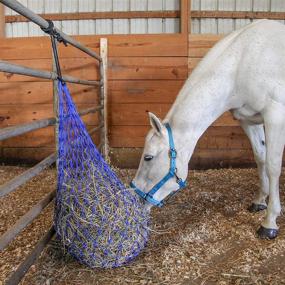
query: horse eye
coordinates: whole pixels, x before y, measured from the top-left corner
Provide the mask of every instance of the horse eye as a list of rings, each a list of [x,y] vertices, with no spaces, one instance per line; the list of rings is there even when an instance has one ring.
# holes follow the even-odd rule
[[[144,158],[145,161],[149,161],[153,159],[153,156],[151,155],[145,155]]]

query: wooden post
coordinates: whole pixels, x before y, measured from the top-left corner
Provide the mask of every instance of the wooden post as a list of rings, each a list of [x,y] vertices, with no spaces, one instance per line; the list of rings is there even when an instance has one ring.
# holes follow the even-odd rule
[[[192,7],[191,2],[192,4],[191,0],[189,0],[188,15],[188,34],[191,34],[192,26],[192,20],[191,15]]]
[[[0,4],[0,38],[4,38],[5,36],[5,12],[4,5],[2,4]]]
[[[100,105],[104,106],[103,110],[101,110],[100,115],[100,124],[103,120],[104,124],[104,128],[102,128],[100,137],[101,141],[100,144],[104,143],[103,144],[103,152],[102,152],[106,160],[108,161],[109,157],[108,133],[108,112],[107,108],[108,108],[107,86],[108,82],[107,75],[107,55],[108,51],[107,40],[106,38],[101,38],[100,41],[100,55],[102,60],[100,63],[101,86],[100,91]]]
[[[186,42],[188,54],[189,52],[189,34],[191,30],[190,23],[190,14],[191,0],[181,0],[180,5],[180,31],[183,36],[184,36],[183,38]],[[188,76],[189,74],[189,60],[188,62]]]
[[[180,26],[181,34],[186,35],[187,35],[188,38],[189,30],[189,24],[190,0],[181,0],[180,5]]]

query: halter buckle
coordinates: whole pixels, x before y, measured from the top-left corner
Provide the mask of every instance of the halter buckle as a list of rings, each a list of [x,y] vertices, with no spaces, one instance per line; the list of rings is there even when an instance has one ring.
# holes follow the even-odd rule
[[[169,153],[169,157],[173,159],[175,159],[177,157],[177,153],[176,149],[172,148],[170,148]]]
[[[176,182],[180,185],[180,184],[183,180],[177,176],[176,178]]]

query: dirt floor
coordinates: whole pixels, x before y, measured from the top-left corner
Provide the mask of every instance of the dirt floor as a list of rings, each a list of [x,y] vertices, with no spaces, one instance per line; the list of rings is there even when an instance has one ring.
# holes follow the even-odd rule
[[[153,209],[152,214],[152,233],[147,247],[135,261],[125,267],[111,270],[91,270],[79,264],[69,256],[64,255],[57,241],[53,240],[46,249],[36,264],[32,266],[30,270],[21,284],[49,285],[54,284],[82,285],[89,284],[191,284],[217,284],[221,285],[232,284],[285,284],[285,220],[283,215],[277,220],[281,228],[279,237],[275,241],[258,240],[255,233],[265,213],[251,214],[246,210],[258,188],[258,179],[256,169],[228,169],[224,170],[191,171],[188,180],[189,186],[173,199],[171,203],[162,209]],[[48,170],[25,186],[1,200],[0,217],[0,235],[10,226],[29,208],[55,187],[55,170]],[[10,245],[4,252],[0,253],[0,285],[24,258],[42,234],[52,224],[52,208],[50,207]],[[0,167],[0,183],[22,172],[25,168],[15,167]],[[123,170],[119,172],[125,181],[130,180],[135,172],[131,170]],[[281,179],[281,199],[284,203],[285,175]]]

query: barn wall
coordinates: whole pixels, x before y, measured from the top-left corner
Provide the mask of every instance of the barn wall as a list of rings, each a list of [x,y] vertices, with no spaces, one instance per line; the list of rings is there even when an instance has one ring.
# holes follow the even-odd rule
[[[39,14],[56,13],[92,12],[129,11],[151,11],[180,10],[180,0],[17,0],[25,6]],[[55,21],[55,25],[66,33],[71,35],[106,34],[128,34],[151,33],[174,33],[179,32],[179,19],[173,19],[169,18],[145,19],[108,19],[65,21]],[[44,35],[40,28],[32,23],[6,23],[6,31],[7,37],[16,37],[39,36]],[[12,15],[17,13],[6,7],[6,15]]]
[[[112,160],[117,165],[123,167],[137,167],[141,154],[145,136],[149,128],[146,111],[151,111],[163,118],[169,109],[186,79],[204,55],[221,37],[219,33],[223,34],[250,22],[246,19],[192,19],[191,23],[192,33],[189,37],[185,34],[127,35],[107,35],[109,43],[108,82],[109,110],[109,136]],[[52,116],[52,86],[50,82],[9,74],[0,74],[0,127],[5,127]],[[236,121],[232,119],[230,114],[226,113],[211,126],[199,141],[191,161],[191,167],[198,168],[253,165],[253,157],[249,142]],[[47,128],[15,138],[0,143],[0,151],[2,162],[37,161],[45,157],[54,150],[53,128]],[[49,70],[51,69],[51,56],[50,43],[47,37],[0,39],[0,58],[29,66]],[[285,11],[284,1],[272,0],[192,0],[192,10],[259,11]],[[93,60],[72,48],[60,47],[61,61],[64,71],[68,74],[87,79],[98,79],[97,67]],[[80,110],[96,104],[97,92],[95,88],[74,85],[70,84],[71,92]],[[133,19],[120,26],[120,32],[150,32],[149,19]],[[118,27],[114,21],[109,25],[111,20],[95,20],[89,33],[113,32]],[[35,1],[29,0],[26,4],[42,7],[40,3],[45,6],[36,12],[61,12],[57,6],[58,1]],[[79,41],[98,52],[100,35],[78,36]],[[151,3],[161,3],[168,10],[176,10],[178,1],[171,0],[155,1]],[[35,31],[26,24],[25,29],[19,28],[13,36],[22,36],[24,29],[28,35],[37,35]],[[96,115],[90,115],[84,118],[88,128],[98,124]],[[118,1],[112,0],[112,9],[124,9],[126,0]],[[107,10],[107,1],[97,1],[95,8]],[[136,6],[135,10],[150,9],[150,1],[140,1],[148,6]],[[79,28],[80,21],[65,26]],[[72,0],[75,6],[79,8],[77,0]],[[60,8],[68,2],[62,0]],[[130,0],[128,5],[139,2]],[[98,137],[94,134],[94,140],[98,143]],[[159,21],[153,25],[161,27]],[[64,23],[59,23],[64,30]],[[132,31],[131,25],[137,28]],[[144,25],[149,28],[140,29]],[[87,30],[89,26],[83,25]],[[69,29],[64,31],[72,33]],[[135,26],[133,21],[138,21]],[[163,26],[167,23],[162,21]]]
[[[187,49],[187,43],[186,36],[179,35],[147,35],[125,36],[108,36],[109,44],[108,86],[109,94],[109,104],[110,141],[111,147],[119,148],[124,147],[143,147],[143,138],[148,128],[146,110],[153,111],[163,116],[170,106],[188,74]],[[52,116],[52,88],[51,83],[44,80],[31,78],[23,76],[0,73],[0,88],[1,92],[0,107],[0,127],[6,127]],[[50,42],[48,38],[38,37],[36,38],[20,38],[0,40],[1,59],[36,68],[51,70],[51,57]],[[15,138],[1,142],[2,159],[8,161],[27,160],[40,160],[54,150],[53,128],[47,128]],[[85,79],[98,79],[98,73],[95,61],[71,47],[60,47],[61,64],[65,73]],[[70,84],[72,94],[80,109],[96,104],[96,90],[90,87],[78,86]],[[98,52],[100,36],[82,36],[77,39]],[[97,118],[93,115],[89,115],[84,119],[90,127],[97,124]]]
[[[144,82],[140,89],[139,87],[135,93],[141,93],[145,96],[136,96],[135,101],[131,101],[133,105],[117,116],[122,116],[127,115],[127,123],[119,127],[113,126],[110,136],[110,140],[112,148],[112,159],[118,166],[131,167],[137,167],[141,156],[145,137],[149,129],[149,125],[147,116],[143,114],[146,109],[156,113],[159,117],[163,118],[169,109],[175,99],[180,88],[184,84],[184,79],[169,82],[167,81],[160,85],[158,96],[148,96],[148,89],[153,91],[150,82]],[[255,165],[252,150],[248,139],[239,125],[238,121],[234,120],[230,113],[226,112],[211,125],[199,140],[190,162],[190,167],[198,169],[224,167],[242,167]],[[223,36],[215,35],[191,35],[190,33],[187,47],[188,51],[187,55],[188,65],[188,74],[189,76],[195,67],[208,51]],[[128,89],[121,95],[124,103],[131,99],[128,93],[133,92]],[[143,118],[139,126],[134,119],[138,111]]]
[[[175,35],[162,35],[108,36],[109,46],[108,81],[109,111],[109,136],[112,160],[117,165],[123,167],[137,167],[141,154],[145,136],[150,127],[146,111],[151,111],[163,118],[171,106],[188,75],[207,51],[221,37],[217,36],[190,35],[189,42],[187,36],[177,34]],[[6,127],[52,116],[52,86],[50,82],[17,75],[6,74],[0,73],[0,127]],[[248,165],[252,163],[252,153],[247,139],[235,120],[227,112],[213,124],[199,141],[191,162],[191,167],[199,168]],[[11,162],[27,161],[32,162],[42,159],[54,151],[54,143],[53,128],[50,127],[7,140],[0,143],[1,157],[2,161]],[[1,59],[7,60],[28,66],[51,70],[51,56],[50,43],[47,38],[39,37],[37,38],[24,38],[0,40]],[[80,52],[70,47],[60,47],[61,63],[66,74],[88,79],[98,79],[97,67],[94,61]],[[74,99],[80,110],[96,104],[97,92],[95,88],[69,84]],[[99,53],[99,36],[79,36],[78,40]],[[88,128],[96,125],[98,118],[94,115],[89,115],[84,118]],[[94,136],[95,142],[98,142],[98,137]]]
[[[285,0],[191,0],[191,9],[197,11],[209,11],[213,10],[222,11],[250,11],[257,12],[261,11],[272,12],[285,12]],[[192,33],[197,34],[226,34],[243,26],[251,22],[251,19],[220,19],[208,18],[206,19],[192,19],[191,23],[191,27]],[[280,20],[281,23],[284,23],[284,20]]]
[[[152,89],[148,82],[141,86],[142,90],[146,90],[141,92],[144,96],[136,96],[135,101],[132,101],[132,108],[127,109],[118,116],[128,115],[126,125],[112,128],[111,136],[112,156],[113,160],[118,166],[133,167],[137,167],[141,155],[145,137],[150,127],[144,111],[149,110],[163,118],[175,99],[180,88],[184,82],[184,78],[181,82],[180,80],[171,81],[169,85],[167,81],[161,84],[158,95],[149,97],[147,89]],[[234,120],[230,112],[226,112],[211,125],[199,140],[190,162],[190,169],[198,169],[228,167],[242,167],[255,165],[251,148],[250,143],[248,139],[239,125],[238,121]],[[222,36],[216,35],[189,35],[187,61],[188,59],[188,74],[190,74],[199,62],[216,42],[222,38]],[[139,126],[133,120],[133,118],[139,118],[135,115],[138,111],[142,117]],[[121,95],[125,103],[131,98],[126,91]],[[141,90],[138,88],[137,93]]]
[[[21,3],[37,13],[65,13],[88,12],[137,11],[174,11],[180,9],[180,0],[19,0]],[[86,20],[62,21],[55,21],[56,26],[65,32],[72,35],[119,34],[142,34],[165,33],[178,33],[180,30],[180,18],[164,18],[148,19],[142,18],[140,19],[108,19]],[[285,1],[281,0],[191,0],[190,9],[194,11],[222,11],[285,12]],[[191,32],[194,34],[226,34],[243,26],[253,21],[248,19],[225,19],[205,18],[201,19],[193,18],[191,21]],[[44,35],[40,28],[32,23],[16,23],[6,23],[6,31],[7,37],[16,37],[39,36]],[[16,13],[8,8],[6,8],[6,15],[14,15]],[[279,22],[285,23],[284,19]]]

